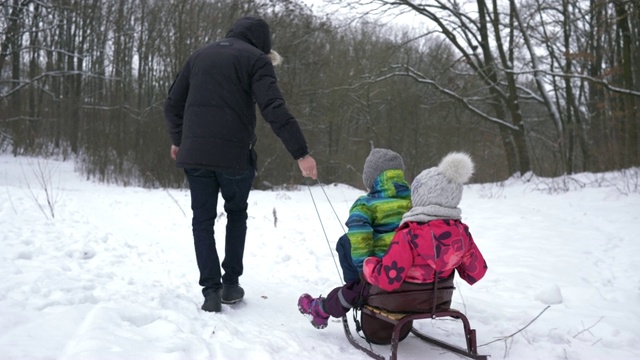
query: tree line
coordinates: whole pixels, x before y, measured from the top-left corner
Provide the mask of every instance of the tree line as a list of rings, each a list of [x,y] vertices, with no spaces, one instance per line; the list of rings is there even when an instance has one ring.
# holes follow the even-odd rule
[[[508,0],[436,0],[428,2],[373,0],[338,1],[339,6],[357,11],[367,5],[376,7],[368,15],[338,20],[314,12],[297,0],[184,0],[4,0],[0,4],[0,151],[21,155],[54,156],[74,160],[85,176],[118,184],[152,187],[184,187],[184,176],[174,166],[168,155],[170,142],[164,127],[163,103],[171,83],[191,52],[204,44],[222,38],[238,16],[259,15],[271,25],[274,48],[284,57],[284,63],[275,69],[289,108],[298,119],[319,166],[320,181],[345,183],[361,187],[361,165],[372,146],[392,148],[404,156],[409,180],[426,167],[434,166],[443,155],[453,150],[469,152],[477,163],[476,182],[495,181],[530,172],[544,176],[623,169],[640,165],[639,123],[640,119],[640,3],[633,1]],[[296,165],[265,122],[258,120],[258,188],[303,182]],[[424,19],[424,30],[418,31],[381,23],[378,19],[395,11],[409,11]]]

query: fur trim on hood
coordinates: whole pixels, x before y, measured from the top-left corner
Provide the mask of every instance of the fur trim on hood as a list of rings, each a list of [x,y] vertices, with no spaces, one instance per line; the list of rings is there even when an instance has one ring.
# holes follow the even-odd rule
[[[271,50],[267,55],[273,65],[276,66],[282,63],[283,59],[280,54],[275,51],[276,50]]]

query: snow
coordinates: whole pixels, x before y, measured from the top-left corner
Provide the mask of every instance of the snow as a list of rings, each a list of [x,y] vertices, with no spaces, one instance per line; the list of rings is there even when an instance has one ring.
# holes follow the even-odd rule
[[[152,190],[95,183],[74,172],[73,163],[0,155],[0,359],[368,359],[346,341],[340,321],[333,319],[325,330],[317,330],[297,311],[296,302],[300,293],[325,294],[341,283],[333,247],[343,229],[350,205],[363,191],[340,184],[302,186],[295,190],[253,191],[250,197],[245,273],[240,282],[246,290],[245,300],[218,313],[203,312],[190,227],[189,195],[187,190]],[[495,359],[640,359],[640,277],[636,263],[640,248],[640,194],[624,191],[634,173],[580,174],[570,179],[513,179],[497,184],[467,185],[461,205],[463,216],[489,265],[488,275],[473,287],[458,279],[452,306],[464,312],[477,332],[479,352]],[[422,320],[415,324],[426,333],[462,347],[462,326],[455,320]],[[400,359],[430,358],[451,359],[461,358],[410,336],[399,345]],[[219,249],[223,244],[225,216],[221,207],[216,229]],[[389,347],[373,346],[375,350],[387,356]],[[46,188],[52,207],[47,206]]]
[[[555,284],[542,289],[535,295],[535,299],[546,305],[552,305],[561,304],[563,301],[561,291],[557,284]]]

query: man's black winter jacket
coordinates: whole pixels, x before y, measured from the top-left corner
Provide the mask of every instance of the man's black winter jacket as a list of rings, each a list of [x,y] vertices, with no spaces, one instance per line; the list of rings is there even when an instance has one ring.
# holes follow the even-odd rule
[[[182,168],[202,168],[218,170],[245,170],[255,141],[256,112],[255,107],[256,102],[262,115],[294,159],[301,158],[308,153],[305,139],[297,122],[287,109],[277,81],[273,66],[266,54],[271,51],[270,31],[266,22],[259,18],[247,17],[238,20],[224,39],[207,45],[194,52],[189,58],[171,87],[165,103],[165,116],[169,133],[173,144],[180,147],[175,165]]]

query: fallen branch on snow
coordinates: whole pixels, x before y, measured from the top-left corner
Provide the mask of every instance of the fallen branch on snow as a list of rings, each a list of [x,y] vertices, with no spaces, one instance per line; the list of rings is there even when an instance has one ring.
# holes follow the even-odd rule
[[[527,325],[513,333],[507,336],[504,336],[497,339],[484,344],[477,346],[480,347],[484,346],[500,341],[505,341],[511,338],[524,330],[528,327],[534,322],[547,310],[552,306],[548,305],[535,317],[530,321]]]

